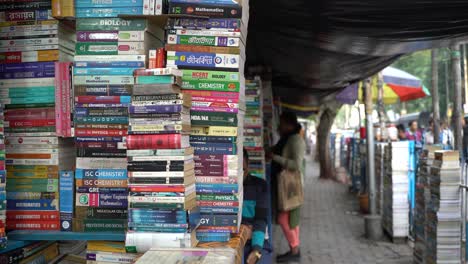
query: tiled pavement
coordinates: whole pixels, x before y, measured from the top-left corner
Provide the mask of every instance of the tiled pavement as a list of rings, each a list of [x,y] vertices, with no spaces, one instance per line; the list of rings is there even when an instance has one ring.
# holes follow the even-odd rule
[[[301,263],[315,264],[412,264],[412,250],[407,244],[392,244],[387,239],[377,242],[368,241],[364,237],[364,223],[363,216],[358,213],[358,207],[357,198],[348,192],[348,186],[330,181],[318,180],[318,165],[309,157],[305,180],[305,204],[302,209],[301,216]],[[275,253],[282,253],[288,250],[288,246],[279,226],[275,226],[273,230]]]

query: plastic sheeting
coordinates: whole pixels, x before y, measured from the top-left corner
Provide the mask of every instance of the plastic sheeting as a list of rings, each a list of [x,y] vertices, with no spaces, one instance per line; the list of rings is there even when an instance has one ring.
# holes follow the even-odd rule
[[[339,91],[350,84],[379,72],[403,54],[429,48],[449,45],[455,41],[465,40],[468,35],[468,0],[346,0],[257,0],[249,2],[251,11],[247,47],[247,65],[261,64],[271,66],[273,71],[273,89],[287,103],[308,106],[319,105],[321,98]]]

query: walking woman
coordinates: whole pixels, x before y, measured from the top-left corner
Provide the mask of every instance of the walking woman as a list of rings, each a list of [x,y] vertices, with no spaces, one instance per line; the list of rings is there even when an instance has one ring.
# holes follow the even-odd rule
[[[301,177],[303,177],[303,163],[306,146],[303,138],[300,136],[301,126],[298,122],[297,117],[294,113],[289,112],[285,112],[281,115],[279,127],[280,139],[278,142],[267,155],[267,159],[272,159],[272,170],[271,174],[272,178],[272,208],[278,223],[281,227],[290,247],[290,251],[282,255],[277,256],[277,263],[292,261],[296,261],[300,259],[299,223],[300,218],[299,207],[290,211],[283,211],[279,212],[277,203],[278,191],[277,185],[278,177],[283,169],[286,169],[301,172]]]

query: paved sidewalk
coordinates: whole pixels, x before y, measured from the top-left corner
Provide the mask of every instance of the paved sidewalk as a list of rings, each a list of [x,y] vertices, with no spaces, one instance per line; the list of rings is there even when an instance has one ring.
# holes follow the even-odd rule
[[[301,252],[302,258],[301,263],[314,264],[406,264],[412,263],[412,249],[405,244],[392,244],[385,239],[381,242],[372,242],[364,239],[364,223],[363,216],[358,213],[358,199],[353,195],[349,194],[347,186],[331,181],[323,181],[318,179],[318,164],[309,159],[307,163],[305,182],[305,202],[301,214]],[[275,253],[283,253],[288,250],[287,243],[279,226],[274,225]]]

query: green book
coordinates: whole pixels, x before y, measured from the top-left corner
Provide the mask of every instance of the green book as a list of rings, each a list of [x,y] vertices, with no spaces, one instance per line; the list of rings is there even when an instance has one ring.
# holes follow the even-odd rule
[[[201,112],[191,111],[191,123],[192,125],[201,126],[226,126],[237,127],[238,123],[237,114],[228,113],[214,112]]]
[[[143,31],[147,29],[147,19],[132,19],[126,20],[128,19],[114,18],[90,18],[86,19],[76,19],[76,31],[93,31],[97,30],[102,31],[108,30],[117,31]]]
[[[240,88],[240,82],[236,81],[223,81],[201,80],[183,80],[182,85],[182,89],[199,90],[219,91],[232,92],[239,92]]]
[[[17,133],[36,132],[54,132],[56,131],[56,127],[54,126],[50,126],[46,127],[19,127],[9,128],[5,128],[5,132],[12,133]]]
[[[53,107],[56,105],[53,103],[26,103],[24,104],[8,105],[4,108],[8,109],[12,109],[29,108],[42,108]]]
[[[176,78],[174,76],[168,75],[154,75],[152,76],[137,76],[136,79],[136,84],[173,84],[176,82]]]
[[[215,81],[225,81],[229,82],[234,81],[240,81],[240,76],[238,72],[229,72],[217,71],[195,70],[191,70],[186,69],[182,70],[183,77],[181,78],[185,81],[194,80]]]

